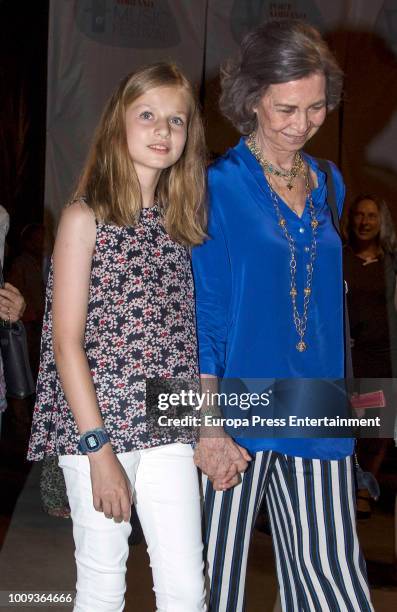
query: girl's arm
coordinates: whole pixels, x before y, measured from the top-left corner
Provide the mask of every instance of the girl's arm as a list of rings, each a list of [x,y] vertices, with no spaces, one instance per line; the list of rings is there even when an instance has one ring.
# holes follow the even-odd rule
[[[92,259],[96,236],[96,228],[94,216],[90,208],[82,202],[76,202],[66,208],[61,218],[54,250],[53,332],[53,345],[56,364],[65,395],[76,422],[80,434],[92,429],[104,427],[87,358],[84,348],[84,337],[86,322]],[[94,505],[95,509],[116,520],[129,520],[131,501],[131,489],[129,481],[109,442],[96,452],[87,454],[90,464]]]

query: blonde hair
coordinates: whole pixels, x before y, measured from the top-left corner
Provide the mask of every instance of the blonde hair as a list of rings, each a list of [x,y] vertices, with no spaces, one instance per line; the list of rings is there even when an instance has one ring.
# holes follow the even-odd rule
[[[156,194],[163,213],[164,225],[169,235],[177,242],[190,246],[201,244],[206,236],[205,230],[207,218],[205,203],[205,146],[204,131],[199,108],[192,86],[176,65],[168,63],[157,63],[139,69],[125,78],[108,102],[98,126],[88,158],[73,198],[84,197],[96,216],[101,222],[123,226],[134,225],[138,222],[142,206],[141,190],[138,178],[128,150],[126,134],[125,114],[129,105],[146,92],[155,87],[170,86],[181,87],[188,93],[190,100],[190,108],[185,148],[179,160],[169,168],[162,170],[157,188]]]

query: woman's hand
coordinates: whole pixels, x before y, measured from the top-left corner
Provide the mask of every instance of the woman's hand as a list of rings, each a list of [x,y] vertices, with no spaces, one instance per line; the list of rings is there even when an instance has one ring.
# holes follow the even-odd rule
[[[207,427],[203,426],[200,431],[200,440],[195,449],[194,458],[195,465],[205,473],[212,482],[215,490],[226,490],[235,486],[241,481],[240,474],[246,470],[252,458],[246,449],[237,445],[222,427]],[[209,404],[201,407],[202,413],[220,415],[219,408],[213,400],[218,392],[218,380],[215,375],[203,373],[200,377],[201,381],[201,390],[210,399]]]
[[[219,437],[210,436],[201,438],[195,450],[194,461],[196,465],[206,474],[212,482],[215,490],[225,490],[234,486],[240,481],[239,474],[246,470],[251,459],[248,451],[234,442],[231,437],[226,434],[222,431],[222,435]]]
[[[26,303],[22,295],[18,289],[9,283],[7,282],[1,290],[0,288],[0,318],[6,321],[15,322],[22,318],[26,307]]]
[[[109,443],[103,446],[99,451],[86,455],[89,456],[94,509],[105,514],[106,518],[113,518],[116,522],[129,521],[130,517],[132,501],[132,487],[127,475],[123,467],[114,453]]]

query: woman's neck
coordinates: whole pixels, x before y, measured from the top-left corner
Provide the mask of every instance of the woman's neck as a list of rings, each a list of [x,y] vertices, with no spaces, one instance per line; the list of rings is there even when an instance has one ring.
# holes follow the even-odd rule
[[[279,149],[266,139],[262,137],[258,130],[256,137],[257,144],[261,151],[264,158],[268,161],[275,166],[284,170],[290,170],[293,165],[297,151],[287,151]]]
[[[362,259],[366,260],[370,260],[375,259],[381,254],[381,250],[377,242],[372,241],[368,242],[364,241],[356,241],[353,249],[355,254]]]

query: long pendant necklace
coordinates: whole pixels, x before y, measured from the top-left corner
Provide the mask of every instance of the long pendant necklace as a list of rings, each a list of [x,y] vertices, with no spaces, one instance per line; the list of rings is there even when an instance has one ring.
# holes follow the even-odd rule
[[[316,237],[318,225],[311,193],[309,173],[305,168],[305,185],[306,193],[309,204],[309,212],[311,219],[310,223],[312,232],[312,237],[310,247],[309,262],[306,267],[306,281],[303,293],[303,305],[302,314],[300,314],[297,305],[298,290],[296,284],[296,271],[297,267],[296,252],[296,244],[287,227],[287,223],[280,210],[279,203],[279,197],[272,187],[269,174],[266,169],[261,160],[263,156],[257,156],[256,152],[258,149],[255,139],[255,135],[251,134],[246,140],[246,144],[261,166],[263,170],[269,189],[273,205],[277,216],[278,224],[281,228],[289,246],[290,254],[290,260],[289,264],[290,274],[290,292],[293,320],[294,324],[299,340],[296,345],[296,349],[300,352],[304,352],[307,348],[307,344],[304,339],[307,327],[308,311],[312,290],[313,275],[317,249],[317,244]],[[252,146],[253,141],[256,147]]]

